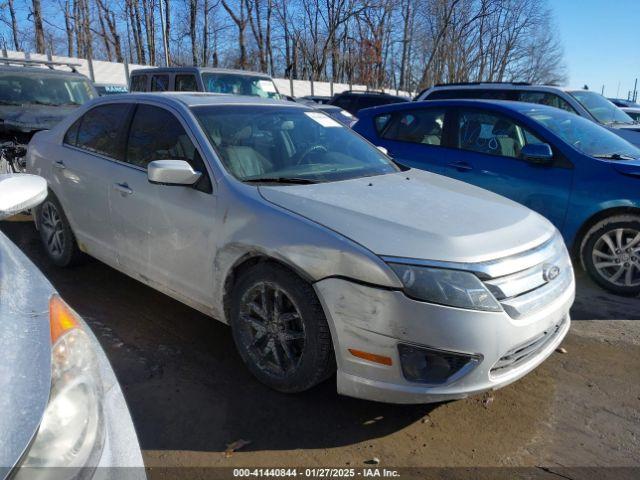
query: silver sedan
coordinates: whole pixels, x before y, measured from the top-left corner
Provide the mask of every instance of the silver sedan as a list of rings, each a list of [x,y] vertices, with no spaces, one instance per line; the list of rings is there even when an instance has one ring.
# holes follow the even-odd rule
[[[356,397],[395,402],[428,402],[460,397],[509,384],[541,363],[562,340],[570,326],[568,312],[574,296],[573,272],[568,254],[554,227],[538,214],[490,192],[436,175],[402,168],[375,147],[324,113],[296,103],[196,93],[122,95],[93,101],[52,130],[36,134],[28,149],[28,170],[48,179],[50,194],[36,213],[36,224],[51,261],[66,267],[89,255],[229,325],[239,352],[250,371],[262,382],[285,393],[305,390],[337,373],[338,392]]]

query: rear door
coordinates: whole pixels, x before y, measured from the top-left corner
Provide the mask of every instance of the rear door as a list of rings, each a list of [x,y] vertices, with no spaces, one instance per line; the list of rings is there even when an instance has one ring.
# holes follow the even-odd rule
[[[148,104],[138,104],[130,126],[124,163],[118,166],[117,178],[110,191],[111,207],[119,265],[126,272],[194,306],[210,305],[213,278],[215,197],[212,193],[211,179],[200,153],[187,129],[175,112],[159,106]],[[147,176],[147,166],[151,161],[164,159],[185,160],[204,175],[196,186],[166,186],[149,183]]]
[[[435,108],[420,108],[384,113],[374,117],[374,126],[377,136],[376,145],[383,146],[396,161],[406,166],[430,171],[444,175],[450,154],[449,150],[445,147],[444,127],[447,117],[446,108],[437,107]]]
[[[447,175],[492,191],[518,202],[542,214],[560,229],[563,224],[570,194],[573,171],[573,165],[551,144],[555,157],[553,163],[546,165],[531,163],[522,159],[520,153],[523,146],[529,143],[546,143],[543,139],[508,116],[496,112],[473,108],[460,108],[452,112],[453,146],[458,150],[452,154],[446,170]]]
[[[124,156],[124,135],[126,122],[132,107],[129,103],[114,103],[94,107],[77,120],[69,129],[65,135],[61,153],[53,164],[54,190],[59,197],[65,212],[70,220],[77,240],[84,250],[107,263],[115,263],[115,256],[113,232],[109,210],[109,194],[116,164]]]

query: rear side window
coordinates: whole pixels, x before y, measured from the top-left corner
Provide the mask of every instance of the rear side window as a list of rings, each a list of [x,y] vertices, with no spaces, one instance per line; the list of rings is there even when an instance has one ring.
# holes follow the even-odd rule
[[[349,96],[345,95],[346,96],[341,96],[335,99],[332,104],[337,106],[352,113],[356,105],[353,96]]]
[[[78,133],[82,118],[76,120],[73,125],[69,128],[64,137],[64,143],[69,145],[76,146]]]
[[[562,109],[571,113],[576,113],[575,109],[566,101],[556,94],[547,92],[527,91],[521,91],[519,94],[518,100],[524,102],[546,105]]]
[[[379,132],[380,136],[385,139],[399,141],[438,146],[442,144],[444,122],[445,120],[445,111],[442,109],[419,109],[415,110],[398,112],[391,117],[388,121],[383,123],[383,119],[380,120],[380,126],[377,120],[375,126],[383,128]]]
[[[146,75],[132,75],[130,89],[133,92],[142,92],[146,91],[146,87],[147,77]]]
[[[81,119],[77,133],[77,139],[75,145],[79,148],[95,153],[107,156],[118,160],[122,159],[122,146],[123,144],[121,136],[122,127],[127,118],[130,107],[130,104],[119,103],[114,104],[102,105],[92,109],[84,115]],[[74,127],[66,135],[73,135],[72,131]]]
[[[431,92],[426,99],[430,100],[445,99],[480,99],[503,100],[515,100],[517,91],[493,88],[488,89],[458,88],[460,89],[442,89]]]
[[[169,87],[169,75],[153,75],[151,78],[151,91],[167,91]]]
[[[196,78],[194,75],[175,75],[175,86],[174,91],[198,91],[198,88]]]

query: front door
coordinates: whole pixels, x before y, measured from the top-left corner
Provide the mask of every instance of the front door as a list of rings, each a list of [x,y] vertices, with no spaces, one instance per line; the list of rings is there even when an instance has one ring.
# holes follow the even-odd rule
[[[462,109],[457,111],[457,118],[453,124],[454,131],[453,140],[456,151],[452,151],[446,174],[451,177],[482,187],[516,201],[538,212],[550,220],[557,228],[562,229],[570,195],[573,170],[571,164],[560,156],[559,151],[553,151],[556,156],[553,162],[547,165],[536,164],[521,159],[520,152],[523,146],[529,143],[544,143],[541,139],[509,117],[493,112],[480,109]]]
[[[210,178],[199,153],[183,125],[173,113],[158,106],[138,104],[131,123],[124,163],[119,166],[117,177],[110,190],[111,214],[115,229],[115,241],[120,267],[127,272],[194,306],[206,306],[211,304],[213,280],[214,237],[215,231],[214,222],[216,199],[212,192]],[[191,163],[194,169],[203,173],[201,180],[194,186],[168,186],[153,184],[148,181],[146,169],[149,162],[163,159],[185,160]]]

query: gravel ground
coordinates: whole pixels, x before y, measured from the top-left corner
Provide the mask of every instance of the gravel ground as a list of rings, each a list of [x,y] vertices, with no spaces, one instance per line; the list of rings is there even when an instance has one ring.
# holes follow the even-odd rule
[[[387,405],[337,396],[334,378],[304,394],[288,395],[273,392],[255,381],[240,362],[227,327],[93,260],[73,269],[58,269],[47,263],[31,223],[2,222],[2,230],[25,251],[92,328],[102,344],[123,387],[151,476],[162,477],[163,467],[307,466],[363,467],[368,460],[379,459],[379,467],[537,467],[551,478],[558,478],[553,469],[568,467],[637,467],[625,475],[640,475],[640,367],[640,299],[610,296],[579,273],[577,299],[572,310],[573,326],[563,345],[567,353],[554,353],[543,365],[522,380],[491,394],[443,404],[412,406]],[[232,454],[224,454],[228,444],[240,440],[250,442]],[[623,478],[622,472],[611,470],[612,478]],[[590,477],[581,469],[577,476]]]

